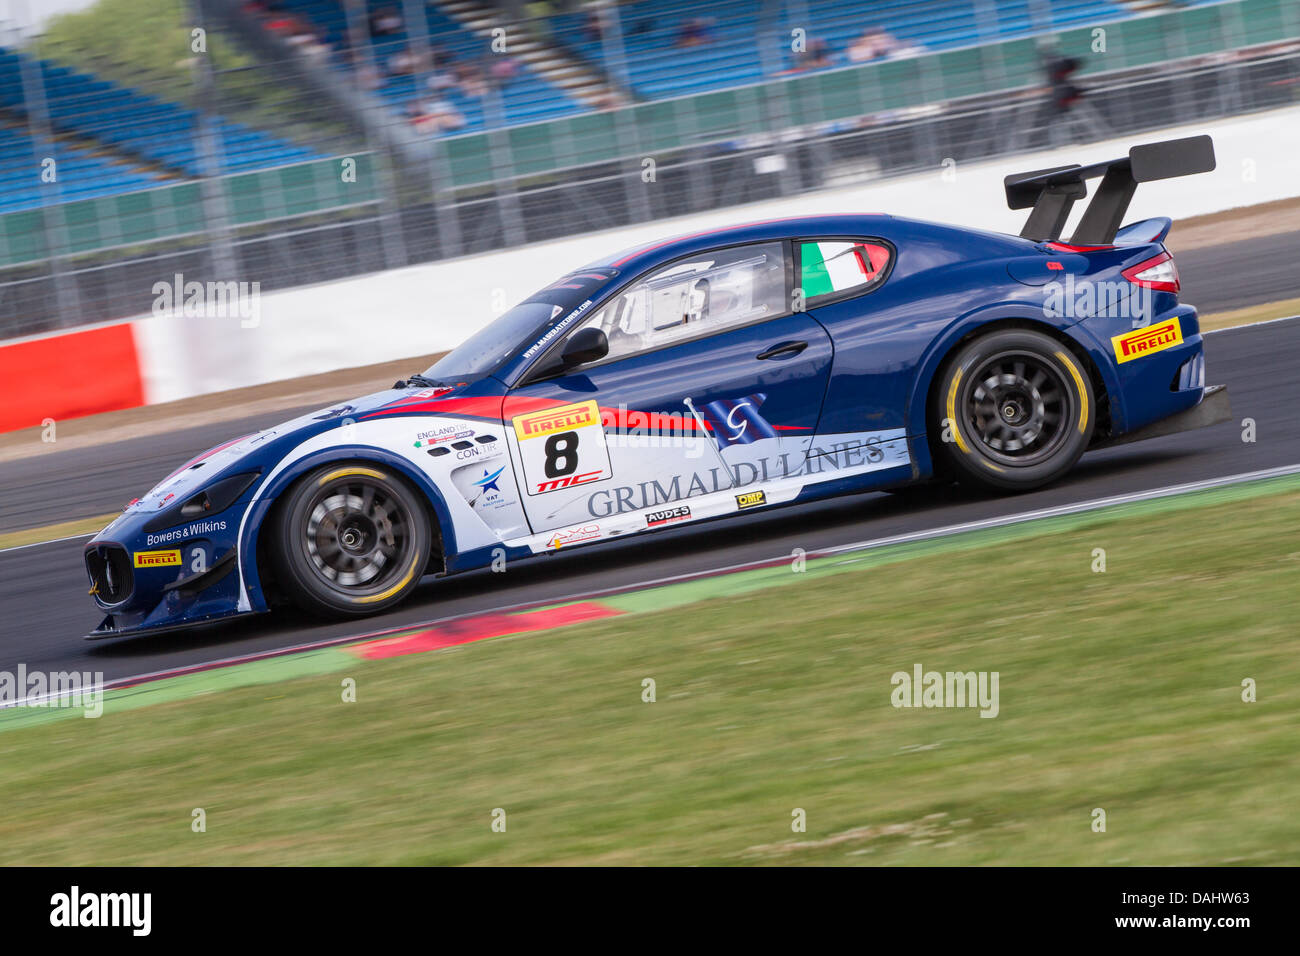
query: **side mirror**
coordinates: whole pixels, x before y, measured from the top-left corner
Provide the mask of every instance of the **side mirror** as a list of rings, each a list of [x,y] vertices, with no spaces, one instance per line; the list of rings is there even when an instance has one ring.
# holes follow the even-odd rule
[[[573,334],[566,343],[561,354],[561,360],[565,368],[569,368],[598,360],[606,356],[609,350],[607,335],[601,329],[594,327],[587,327]]]

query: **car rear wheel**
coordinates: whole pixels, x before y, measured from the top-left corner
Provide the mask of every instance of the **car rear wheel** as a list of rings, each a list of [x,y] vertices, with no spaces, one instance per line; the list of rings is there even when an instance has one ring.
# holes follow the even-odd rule
[[[980,336],[962,347],[942,369],[930,412],[937,454],[958,479],[1004,490],[1029,490],[1059,478],[1073,466],[1090,442],[1095,420],[1093,389],[1080,360],[1058,341],[1042,333],[1024,329],[1009,329]]]
[[[292,487],[277,515],[274,548],[280,582],[290,598],[304,610],[329,616],[358,616],[384,610],[402,601],[418,583],[430,556],[431,532],[428,515],[416,492],[403,480],[380,466],[354,464],[324,466],[306,475]]]

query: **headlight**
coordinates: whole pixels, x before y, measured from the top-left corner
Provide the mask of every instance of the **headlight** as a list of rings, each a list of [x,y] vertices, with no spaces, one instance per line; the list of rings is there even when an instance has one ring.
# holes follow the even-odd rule
[[[195,519],[219,513],[232,505],[253,483],[259,476],[261,472],[251,472],[230,476],[217,481],[160,513],[144,525],[145,532],[153,532]]]

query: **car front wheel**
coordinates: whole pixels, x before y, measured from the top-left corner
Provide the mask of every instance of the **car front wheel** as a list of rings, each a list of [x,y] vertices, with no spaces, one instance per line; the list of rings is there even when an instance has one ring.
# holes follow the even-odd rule
[[[421,500],[405,481],[387,469],[368,464],[328,465],[308,473],[293,486],[277,513],[274,547],[279,580],[287,595],[304,610],[328,616],[357,616],[381,611],[400,602],[416,587],[428,562],[431,546],[430,521]]]

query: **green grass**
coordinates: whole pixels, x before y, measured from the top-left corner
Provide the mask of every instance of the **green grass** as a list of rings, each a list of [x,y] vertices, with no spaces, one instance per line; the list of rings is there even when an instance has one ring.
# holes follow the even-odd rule
[[[389,661],[133,710],[17,728],[0,736],[0,862],[49,864],[460,863],[1281,864],[1300,862],[1300,764],[1296,760],[1300,670],[1296,624],[1300,570],[1300,491],[1145,516],[1104,517],[1069,530],[826,576],[796,575],[762,592]],[[918,663],[927,669],[1000,672],[1000,716],[984,720],[972,709],[893,709],[890,675]],[[342,704],[340,680],[356,678],[358,703]],[[807,833],[791,833],[792,809],[807,811]],[[207,833],[191,833],[191,810],[207,812]],[[657,703],[641,702],[643,678],[657,681]],[[1241,681],[1258,683],[1258,703],[1241,701]],[[492,809],[507,812],[506,833],[490,831]],[[1093,548],[1106,549],[1107,572],[1093,573]],[[1108,812],[1106,833],[1090,829],[1096,807]]]

